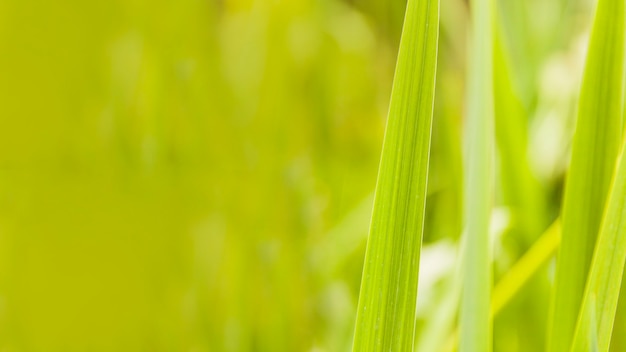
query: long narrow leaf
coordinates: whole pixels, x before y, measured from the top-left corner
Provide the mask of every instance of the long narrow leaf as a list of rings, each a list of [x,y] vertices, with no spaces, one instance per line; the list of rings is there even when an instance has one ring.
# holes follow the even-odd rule
[[[545,264],[553,255],[556,251],[560,242],[560,221],[557,219],[534,244],[502,278],[496,285],[493,291],[493,296],[491,304],[492,315],[495,316],[514,298],[529,281]]]
[[[577,325],[572,351],[586,351],[586,347],[589,346],[589,330],[597,336],[598,351],[608,351],[612,333],[626,257],[626,154],[623,149],[619,164],[608,199],[607,206],[593,259],[593,260]],[[590,319],[585,312],[595,312],[595,319]]]
[[[434,96],[438,36],[439,0],[409,0],[408,2],[393,86],[388,120],[375,195],[372,219],[366,253],[359,300],[353,351],[408,351],[412,350],[415,327],[415,314],[420,252],[423,229]]]
[[[559,352],[569,349],[577,319],[605,202],[621,139],[623,84],[624,34],[624,4],[622,0],[599,0],[594,25],[592,31],[578,109],[578,119],[574,138],[571,165],[567,178],[562,217],[562,242],[558,257],[555,289],[553,293],[551,327],[547,351]]]
[[[523,245],[527,249],[541,233],[547,224],[545,205],[541,194],[542,190],[538,181],[532,173],[527,155],[528,147],[527,137],[528,133],[526,113],[514,87],[513,73],[504,40],[504,31],[502,23],[497,21],[495,26],[494,53],[494,93],[495,135],[499,159],[499,181],[504,205],[510,208],[515,220],[516,232],[520,232]]]
[[[460,312],[460,352],[486,352],[491,350],[490,292],[492,283],[489,235],[489,221],[492,203],[492,161],[494,144],[493,77],[493,4],[491,0],[477,0],[472,3],[472,44],[469,69],[466,126],[467,151],[464,193],[464,218],[466,230],[465,247],[467,251],[464,255],[463,289]]]
[[[528,156],[528,119],[526,109],[522,103],[516,82],[518,79],[512,66],[505,34],[505,27],[502,16],[496,16],[494,48],[494,103],[498,174],[496,183],[499,187],[501,205],[505,205],[510,211],[512,222],[505,234],[506,238],[516,238],[516,244],[510,247],[512,252],[522,253],[528,249],[542,232],[547,224],[549,213],[547,212],[541,186],[531,169]],[[519,341],[519,350],[539,350],[545,347],[545,336],[547,325],[547,314],[551,287],[549,283],[546,270],[542,270],[541,275],[532,275],[532,282],[523,284],[528,286],[507,315],[515,319],[506,318],[494,320],[494,324],[499,327],[494,334],[494,341],[502,339],[513,330],[522,332],[527,337]],[[520,283],[512,277],[511,286]],[[493,291],[493,301],[497,301],[497,292]],[[502,0],[498,4],[502,8]]]
[[[498,316],[503,309],[511,302],[528,283],[531,278],[537,274],[554,255],[560,242],[560,222],[557,218],[533,245],[496,284],[493,290],[491,300],[490,318],[493,319]],[[453,351],[456,347],[458,343],[458,331],[456,330],[449,335],[446,346],[442,351]]]

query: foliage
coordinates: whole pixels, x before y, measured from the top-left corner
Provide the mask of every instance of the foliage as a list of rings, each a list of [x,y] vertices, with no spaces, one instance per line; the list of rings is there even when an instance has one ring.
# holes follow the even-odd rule
[[[510,352],[626,349],[626,295],[620,290],[624,261],[624,157],[620,149],[624,139],[624,2],[612,0],[472,0],[362,0],[78,1],[36,2],[8,0],[0,4],[0,351],[309,351],[388,350]]]

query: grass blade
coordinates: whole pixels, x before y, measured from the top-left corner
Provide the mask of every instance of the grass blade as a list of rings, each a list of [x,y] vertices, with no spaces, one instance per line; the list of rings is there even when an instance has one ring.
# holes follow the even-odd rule
[[[546,263],[553,255],[556,251],[560,242],[560,223],[558,218],[535,243],[515,264],[500,280],[496,285],[493,291],[493,296],[491,304],[492,315],[496,316],[529,281]]]
[[[491,300],[490,309],[490,319],[497,317],[500,313],[513,299],[545,265],[554,255],[560,242],[560,233],[561,229],[559,219],[557,219],[546,230],[533,245],[511,268],[494,287]],[[454,330],[450,335],[443,351],[454,351],[458,343],[458,331]]]
[[[589,330],[595,333],[597,337],[598,351],[608,351],[612,333],[626,257],[626,154],[623,150],[608,198],[607,206],[597,243],[589,276],[573,342],[572,351],[585,351],[589,343]],[[583,313],[594,312],[595,318],[591,319]]]
[[[408,351],[412,350],[415,327],[415,313],[421,243],[423,231],[431,134],[437,54],[439,10],[439,0],[409,0],[400,45],[390,104],[390,108],[375,195],[372,219],[366,253],[359,300],[353,351]]]
[[[460,311],[460,352],[485,352],[491,350],[490,292],[492,283],[489,235],[489,221],[492,203],[492,159],[494,139],[493,82],[493,3],[489,0],[477,0],[472,3],[472,44],[469,69],[466,126],[467,155],[464,194],[465,247],[467,251],[464,255],[463,290]]]
[[[580,307],[603,210],[621,139],[622,130],[616,126],[622,126],[624,35],[624,1],[606,0],[599,0],[589,45],[587,59],[579,101],[577,126],[574,138],[571,163],[566,185],[562,216],[562,242],[558,256],[555,288],[552,299],[552,310],[548,346],[548,351],[559,352],[569,349]]]
[[[545,206],[541,191],[541,186],[531,170],[527,155],[528,145],[528,130],[526,113],[513,84],[513,73],[510,68],[510,61],[505,47],[503,26],[497,21],[494,37],[494,92],[495,134],[498,153],[499,172],[503,202],[513,213],[516,230],[523,242],[524,249],[530,247],[547,225]]]

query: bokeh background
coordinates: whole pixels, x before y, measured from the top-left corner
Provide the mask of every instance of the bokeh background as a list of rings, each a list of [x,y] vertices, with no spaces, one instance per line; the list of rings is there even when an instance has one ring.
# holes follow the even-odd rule
[[[405,0],[159,0],[61,1],[0,0],[0,351],[350,351],[364,251]],[[593,3],[585,0],[498,0],[498,33],[511,87],[507,96],[515,107],[515,139],[499,131],[497,198],[493,218],[496,281],[558,214],[578,91]],[[449,303],[461,226],[464,88],[470,4],[462,0],[441,0],[440,44],[426,229],[418,305],[418,338],[450,334],[450,327],[426,333]],[[550,266],[495,320],[495,351],[537,351],[543,347]],[[523,159],[506,158],[510,149]]]

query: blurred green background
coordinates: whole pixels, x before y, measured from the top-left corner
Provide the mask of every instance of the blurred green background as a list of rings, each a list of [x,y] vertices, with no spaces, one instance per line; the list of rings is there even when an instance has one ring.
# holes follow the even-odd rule
[[[405,0],[164,0],[58,1],[0,0],[0,351],[346,351],[350,349],[363,258],[393,72],[405,5]],[[500,37],[510,76],[517,136],[513,151],[527,160],[500,158],[494,226],[496,279],[505,272],[557,215],[588,28],[594,8],[590,1],[540,0],[498,0]],[[417,313],[422,334],[440,308],[453,273],[461,222],[464,85],[469,6],[464,0],[441,0],[441,30],[426,230]],[[543,346],[547,294],[540,282],[524,291],[496,321],[495,351],[532,351]],[[498,138],[499,156],[511,149],[504,134]],[[539,279],[549,279],[550,267]]]

